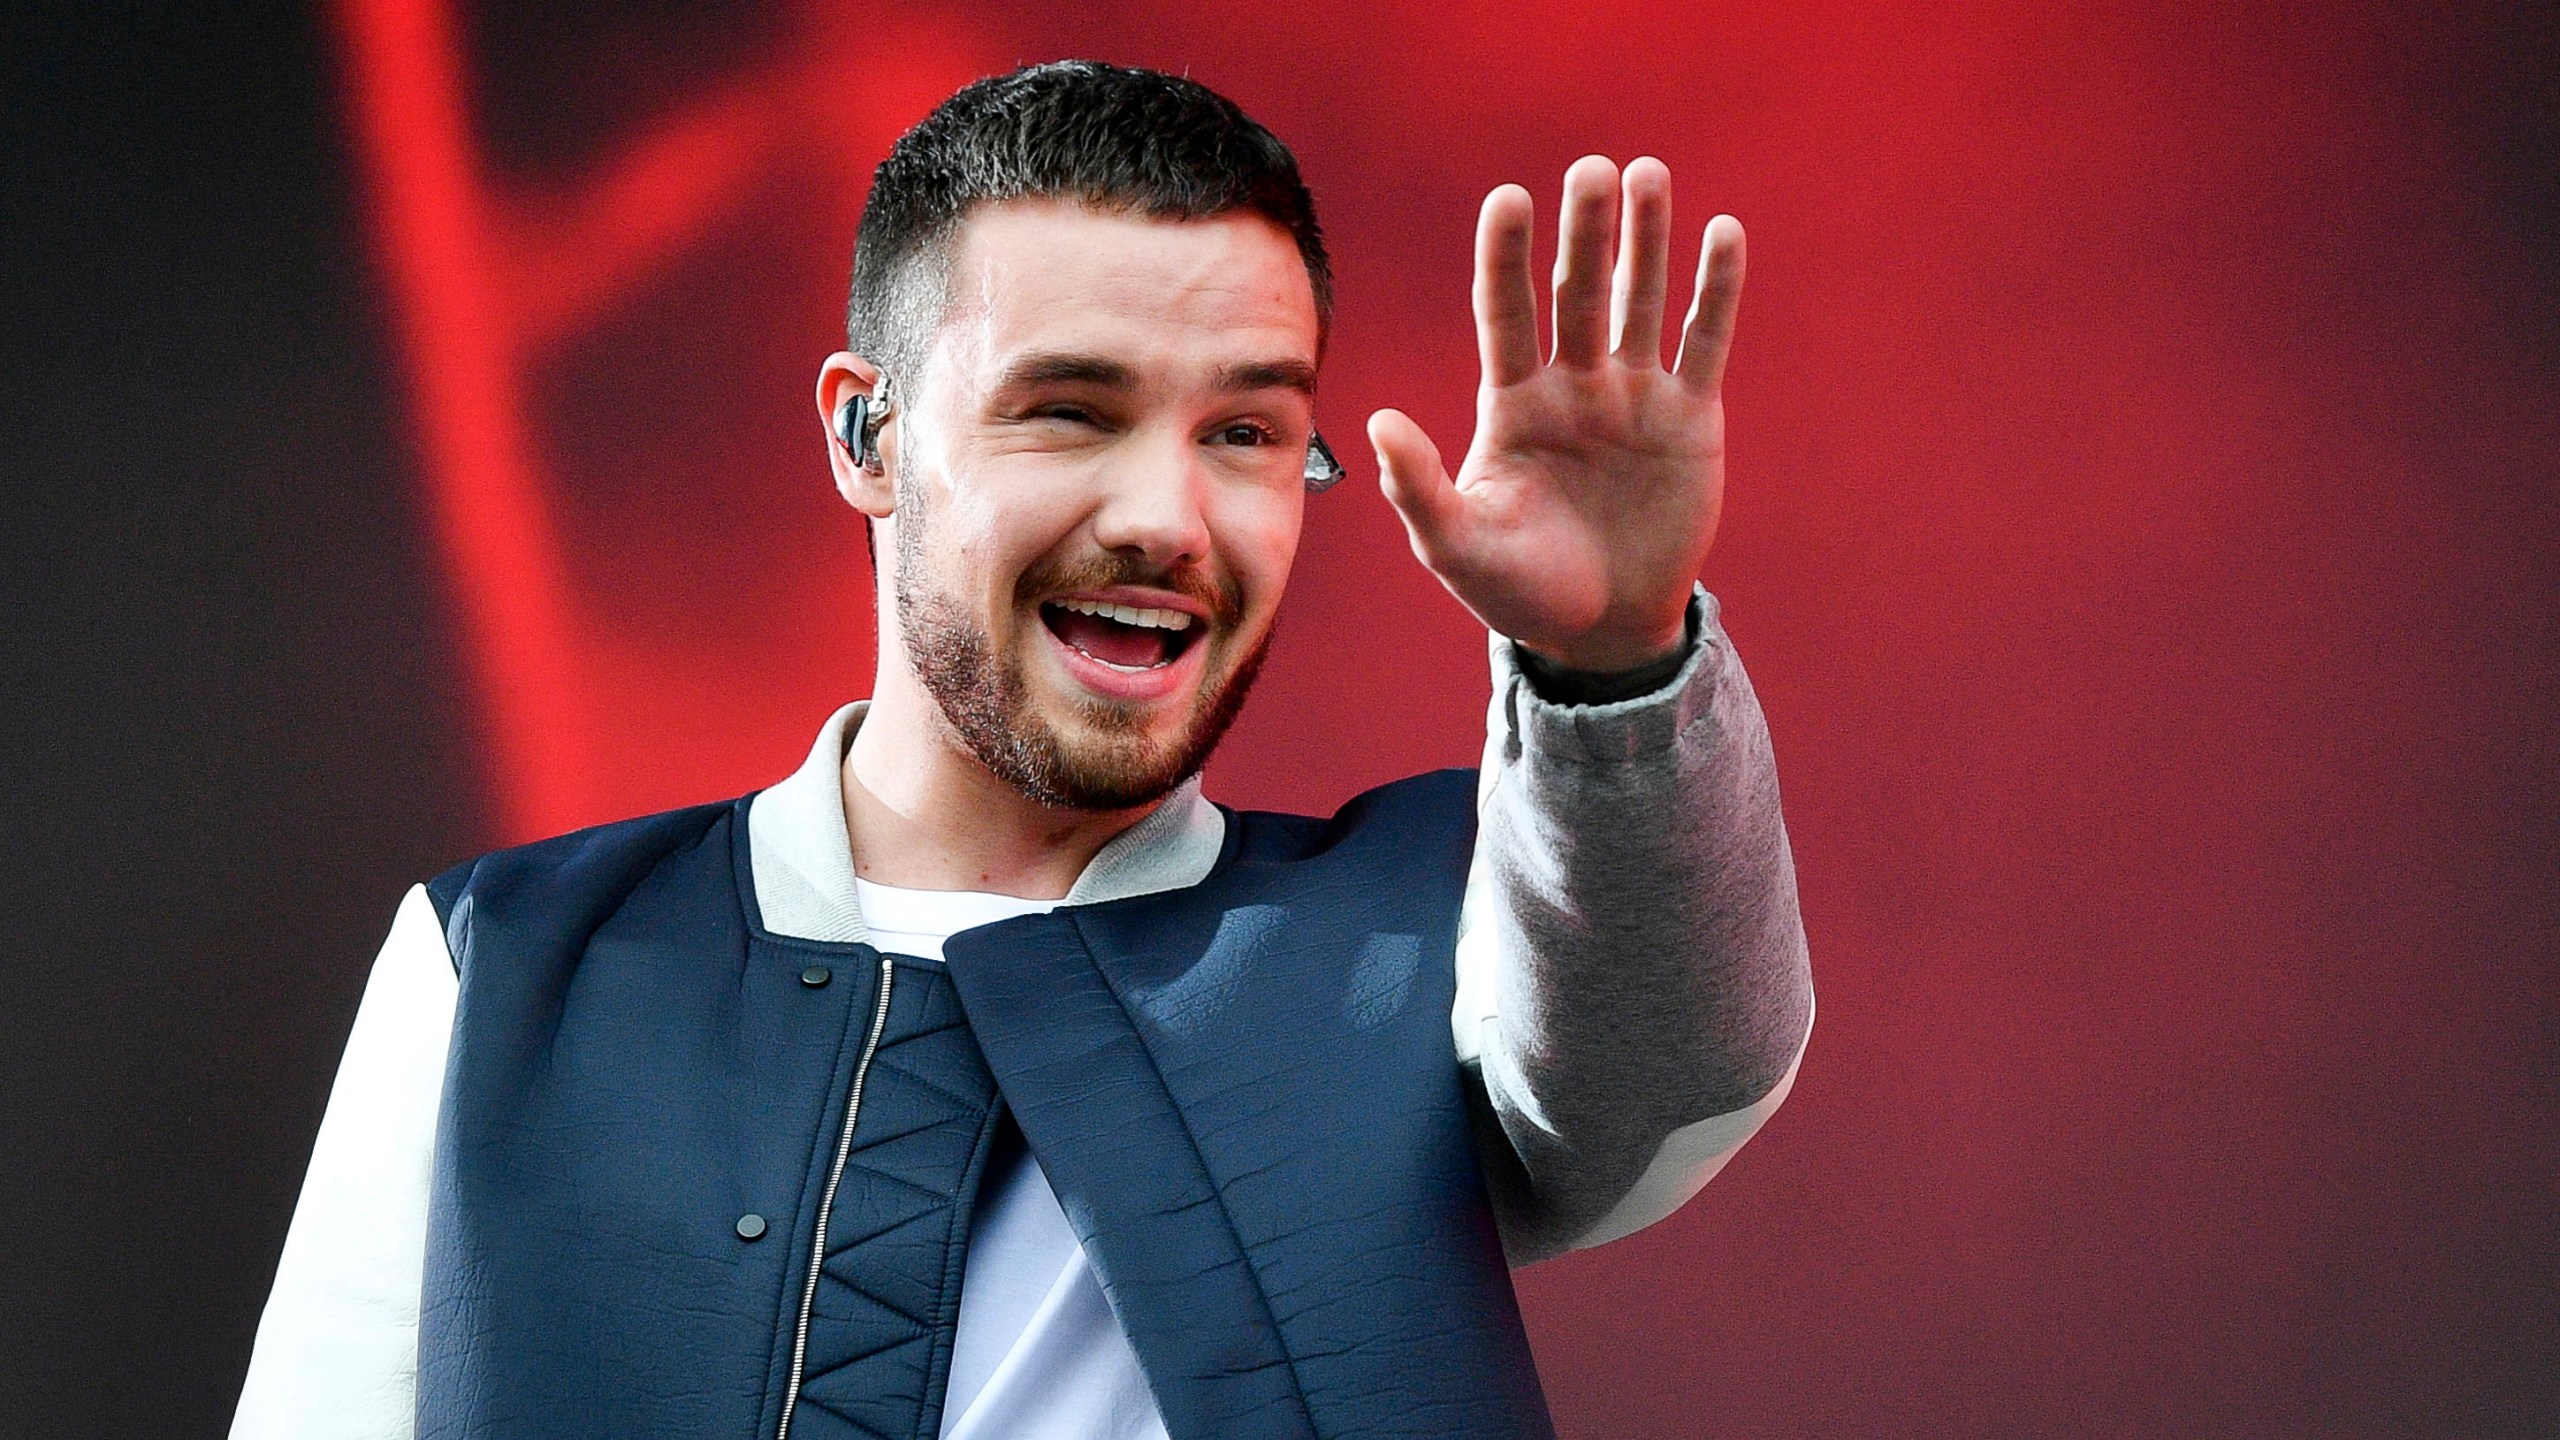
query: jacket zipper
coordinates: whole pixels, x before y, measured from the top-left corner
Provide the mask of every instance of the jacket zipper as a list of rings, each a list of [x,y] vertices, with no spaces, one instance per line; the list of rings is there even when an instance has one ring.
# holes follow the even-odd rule
[[[881,1040],[889,1010],[893,962],[884,956],[880,965],[880,981],[871,1026],[854,1075],[846,1114],[817,1217],[809,1269],[795,1327],[788,1387],[776,1440],[788,1440],[791,1422],[804,1377],[805,1357],[815,1295],[826,1250],[832,1207],[849,1155],[868,1071]]]

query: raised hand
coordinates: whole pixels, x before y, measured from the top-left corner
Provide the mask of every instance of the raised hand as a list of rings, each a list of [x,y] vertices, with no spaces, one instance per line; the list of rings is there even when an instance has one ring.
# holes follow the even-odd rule
[[[1368,422],[1385,492],[1405,520],[1415,553],[1486,626],[1568,669],[1629,670],[1668,655],[1683,642],[1687,597],[1717,529],[1723,487],[1724,443],[1720,386],[1745,268],[1741,224],[1722,214],[1707,225],[1695,294],[1672,368],[1664,369],[1661,352],[1671,216],[1669,171],[1658,159],[1638,158],[1621,174],[1607,158],[1581,158],[1566,173],[1553,306],[1554,350],[1541,362],[1532,263],[1533,205],[1519,185],[1497,187],[1483,203],[1476,236],[1474,304],[1482,366],[1476,433],[1454,482],[1422,429],[1400,410],[1379,410]]]

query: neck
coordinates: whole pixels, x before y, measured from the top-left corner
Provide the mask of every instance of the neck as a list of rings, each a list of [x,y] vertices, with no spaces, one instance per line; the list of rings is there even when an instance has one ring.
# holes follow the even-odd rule
[[[875,883],[922,889],[981,891],[1035,899],[1063,898],[1101,847],[1150,813],[1160,801],[1126,810],[1097,813],[1035,804],[985,768],[943,724],[932,700],[913,680],[884,665],[873,701],[852,742],[843,770],[844,807],[856,875]]]

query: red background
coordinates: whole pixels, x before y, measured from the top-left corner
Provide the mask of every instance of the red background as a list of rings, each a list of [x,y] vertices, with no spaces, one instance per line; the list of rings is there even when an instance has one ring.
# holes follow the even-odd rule
[[[1323,423],[1354,443],[1370,408],[1404,405],[1457,452],[1472,416],[1467,237],[1476,201],[1497,181],[1526,181],[1548,209],[1574,155],[1666,158],[1690,233],[1723,208],[1751,226],[1754,265],[1731,387],[1733,498],[1710,572],[1769,709],[1788,797],[1823,1012],[1795,1099],[1768,1133],[1690,1210],[1641,1238],[1522,1276],[1541,1364],[1567,1434],[2492,1430],[2517,1395],[2546,1393],[2555,1332],[2551,982],[2554,422],[2531,236],[2503,230],[2383,26],[2198,5],[2126,15],[2018,5],[1523,10],[1507,5],[1125,6],[1087,17],[1006,5],[544,19],[477,13],[456,33],[471,121],[441,130],[401,88],[439,71],[390,3],[342,11],[385,274],[396,284],[456,605],[472,633],[500,823],[525,833],[749,789],[788,770],[823,713],[868,685],[872,632],[858,527],[829,491],[808,388],[836,321],[859,188],[889,139],[956,83],[1020,60],[1079,54],[1186,71],[1228,92],[1297,147],[1329,225],[1341,283]],[[1361,482],[1315,502],[1275,661],[1211,780],[1230,803],[1324,810],[1374,782],[1475,757],[1485,688],[1480,634],[1415,563],[1360,463]],[[487,203],[479,251],[425,253],[405,174],[444,144]],[[431,286],[478,263],[508,348],[477,378]],[[439,387],[490,385],[516,407],[481,431],[439,409]],[[512,470],[473,447],[521,443]]]
[[[828,488],[809,387],[832,347],[861,185],[893,134],[970,75],[1072,53],[1187,70],[1236,98],[1298,148],[1334,238],[1342,303],[1319,413],[1357,478],[1315,502],[1275,661],[1210,779],[1229,802],[1321,809],[1376,781],[1476,756],[1482,638],[1409,557],[1356,440],[1369,408],[1404,405],[1456,452],[1472,414],[1466,235],[1483,191],[1519,179],[1548,206],[1575,155],[1664,156],[1690,238],[1716,208],[1746,219],[1754,263],[1729,390],[1735,459],[1725,533],[1708,565],[1775,732],[1822,1004],[1788,1107],[1694,1206],[1648,1233],[1520,1276],[1543,1372],[1567,1435],[2555,1435],[2560,1420],[2560,766],[2560,69],[2553,11],[2390,7],[1474,4],[796,6],[771,0],[133,7],[92,0],[1,45],[0,376],[15,521],[0,617],[8,1004],[0,1009],[0,1433],[219,1433],[371,947],[404,884],[507,838],[769,783],[871,671],[861,534]]]

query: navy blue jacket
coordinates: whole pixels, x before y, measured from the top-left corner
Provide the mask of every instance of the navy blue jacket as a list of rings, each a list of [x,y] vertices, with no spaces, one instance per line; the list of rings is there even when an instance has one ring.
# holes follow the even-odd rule
[[[932,1439],[938,1424],[971,1209],[995,1128],[1015,1119],[1087,1250],[1175,1440],[1358,1436],[1551,1436],[1477,1161],[1468,1094],[1450,1037],[1455,933],[1473,837],[1474,775],[1452,770],[1370,791],[1331,819],[1232,814],[1223,855],[1199,886],[1010,920],[951,937],[946,965],[769,933],[757,913],[743,800],[626,822],[484,857],[429,886],[460,973],[460,998],[436,1151],[420,1349],[420,1437],[775,1436],[789,1404],[791,1436]]]

